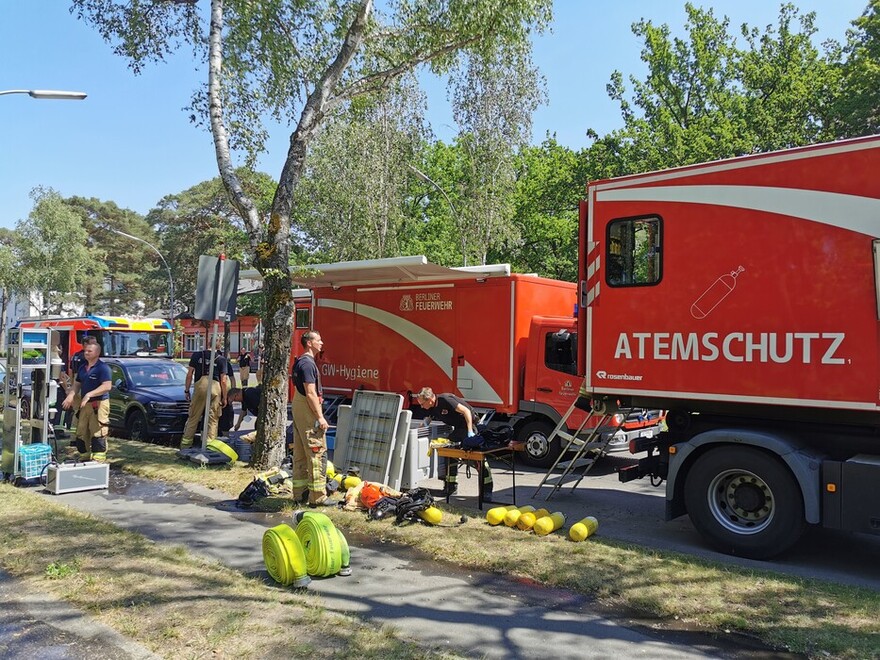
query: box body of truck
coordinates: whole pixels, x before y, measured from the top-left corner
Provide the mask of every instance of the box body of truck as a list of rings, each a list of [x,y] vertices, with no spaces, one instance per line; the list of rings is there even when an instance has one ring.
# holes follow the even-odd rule
[[[715,544],[734,552],[759,556],[768,554],[762,535],[777,543],[771,528],[790,512],[751,509],[745,505],[747,490],[740,482],[710,479],[705,473],[713,470],[749,478],[741,462],[753,456],[730,448],[752,447],[793,479],[793,495],[807,523],[840,520],[840,501],[822,494],[841,487],[822,476],[828,460],[846,463],[858,454],[880,454],[880,338],[878,334],[880,238],[880,138],[868,138],[759,155],[592,183],[581,211],[580,335],[585,338],[581,367],[596,405],[617,404],[670,408],[667,442],[674,453],[652,457],[637,474],[668,477],[668,511],[671,516],[693,511],[700,499],[708,500],[716,525]],[[873,506],[856,526],[861,531],[880,530],[880,506]],[[689,481],[713,487],[723,495],[693,495]],[[711,468],[708,456],[724,449],[729,456]],[[861,459],[859,475],[869,471]]]
[[[530,444],[526,458],[538,465],[549,465],[559,453],[558,443],[551,447],[548,440],[551,432],[576,397],[581,381],[576,375],[576,284],[528,275],[511,274],[507,265],[451,269],[428,264],[422,256],[320,265],[318,276],[296,280],[311,290],[311,294],[296,297],[298,310],[308,305],[311,314],[297,314],[297,336],[310,326],[321,333],[325,346],[319,362],[324,392],[349,398],[358,389],[403,393],[407,402],[423,387],[460,396],[478,409],[491,411],[493,421],[513,424],[518,438]],[[577,416],[569,424],[580,424]]]

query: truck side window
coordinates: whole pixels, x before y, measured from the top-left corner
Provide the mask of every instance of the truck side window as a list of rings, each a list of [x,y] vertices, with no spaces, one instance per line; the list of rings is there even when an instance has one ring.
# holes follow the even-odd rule
[[[305,328],[307,329],[310,328],[310,311],[307,307],[302,309],[297,309],[295,319],[295,327],[300,329]]]
[[[657,284],[661,279],[662,265],[661,220],[657,217],[619,219],[610,222],[607,229],[606,256],[606,281],[609,286],[640,286]]]
[[[550,369],[570,374],[576,374],[577,368],[577,334],[563,330],[558,332],[547,333],[545,339],[545,366]]]

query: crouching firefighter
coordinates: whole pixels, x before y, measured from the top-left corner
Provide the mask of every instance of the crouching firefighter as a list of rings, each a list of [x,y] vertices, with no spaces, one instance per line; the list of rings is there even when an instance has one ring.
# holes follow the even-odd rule
[[[439,421],[454,428],[449,435],[449,440],[453,443],[460,443],[466,438],[477,434],[477,415],[471,406],[461,398],[449,393],[435,394],[431,387],[423,387],[416,397],[420,406],[427,411],[427,415],[430,420]],[[445,475],[444,495],[452,495],[456,493],[458,480],[458,461],[441,457],[439,465],[440,473]],[[484,458],[482,469],[483,479],[484,501],[492,502],[493,479],[488,463]]]
[[[76,445],[80,460],[106,461],[107,439],[109,428],[109,394],[112,384],[110,367],[100,359],[101,348],[95,337],[86,337],[82,340],[84,361],[78,369],[73,387],[61,405],[66,410],[73,409],[75,396],[80,395],[79,411],[73,411],[77,414],[76,433]]]

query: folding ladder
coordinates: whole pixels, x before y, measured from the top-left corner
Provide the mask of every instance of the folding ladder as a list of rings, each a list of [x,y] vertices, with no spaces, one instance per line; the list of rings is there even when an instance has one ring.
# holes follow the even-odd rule
[[[577,405],[577,398],[549,436],[548,444],[556,437],[567,440],[564,448],[537,487],[532,497],[535,498],[545,484],[554,486],[545,498],[546,502],[566,483],[577,477],[572,489],[572,493],[579,484],[588,471],[592,468],[596,461],[604,455],[613,436],[623,425],[625,418],[609,433],[605,424],[614,419],[614,414],[602,414],[599,422],[586,437],[581,437],[585,427],[598,414],[591,410],[573,433],[567,433],[567,421],[576,409],[580,409]],[[577,448],[572,458],[566,462],[562,460],[573,447]],[[564,467],[560,475],[553,474],[557,467]],[[585,462],[579,462],[583,458]]]

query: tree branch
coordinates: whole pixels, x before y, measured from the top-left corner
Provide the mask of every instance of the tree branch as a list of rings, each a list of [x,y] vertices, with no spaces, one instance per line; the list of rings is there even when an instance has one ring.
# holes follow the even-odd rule
[[[223,107],[221,83],[222,69],[222,46],[223,0],[212,0],[209,41],[209,112],[211,129],[214,140],[216,157],[221,178],[231,200],[250,230],[249,234],[252,246],[256,248],[256,239],[263,234],[258,213],[255,204],[244,191],[231,160],[228,135],[223,118]]]

